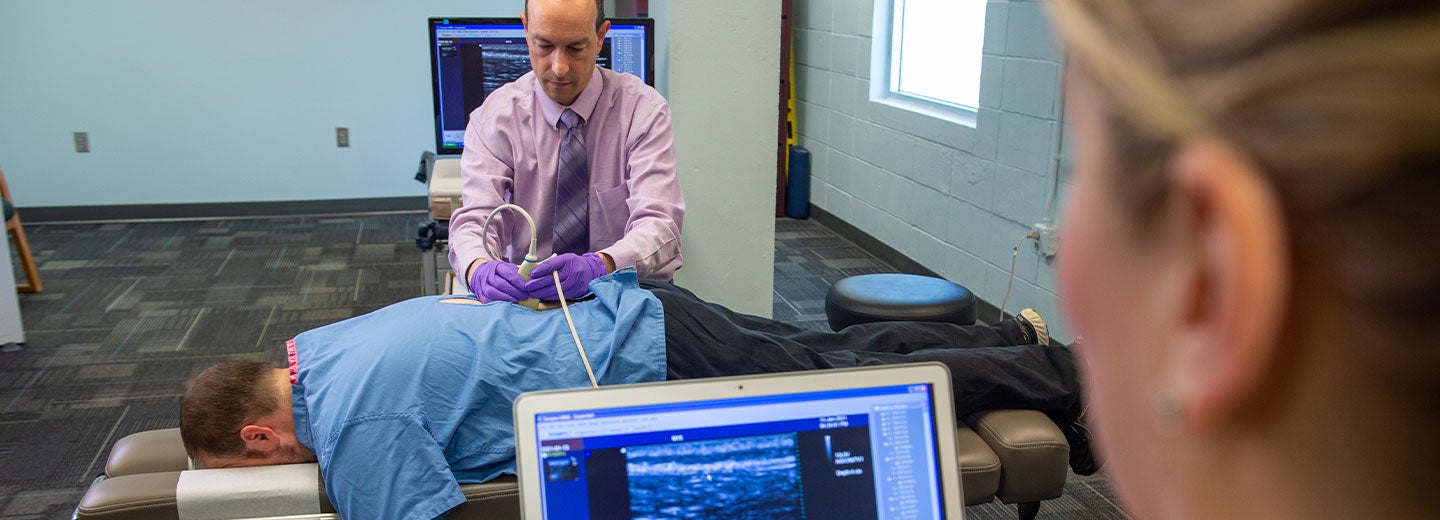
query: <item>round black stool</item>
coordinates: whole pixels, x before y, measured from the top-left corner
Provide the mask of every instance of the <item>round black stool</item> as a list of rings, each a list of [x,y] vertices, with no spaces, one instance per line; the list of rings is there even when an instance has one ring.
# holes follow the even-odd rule
[[[919,321],[953,323],[959,325],[973,325],[976,320],[976,297],[967,288],[944,279],[908,274],[869,274],[849,277],[839,281],[830,288],[826,296],[825,309],[831,330],[838,331],[849,325],[885,321]]]

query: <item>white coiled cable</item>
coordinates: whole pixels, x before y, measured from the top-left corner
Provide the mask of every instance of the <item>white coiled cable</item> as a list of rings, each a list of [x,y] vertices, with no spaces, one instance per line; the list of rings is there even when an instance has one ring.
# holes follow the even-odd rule
[[[487,253],[493,261],[504,261],[491,250],[489,242],[483,238],[487,232],[492,218],[502,210],[512,210],[517,212],[525,218],[530,227],[531,235],[530,245],[526,256],[519,267],[519,273],[522,278],[528,281],[533,270],[539,261],[536,254],[538,235],[534,221],[527,211],[517,205],[507,203],[496,207],[486,218],[482,226],[481,235]],[[587,355],[583,347],[563,292],[563,288],[558,271],[552,271],[552,274],[562,310],[588,377],[593,387],[598,389],[598,383]],[[539,309],[539,299],[530,299],[518,303],[533,309]]]

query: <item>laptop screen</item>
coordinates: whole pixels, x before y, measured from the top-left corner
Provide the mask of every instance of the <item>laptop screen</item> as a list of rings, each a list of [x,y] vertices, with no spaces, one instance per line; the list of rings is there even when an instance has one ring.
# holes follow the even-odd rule
[[[740,514],[756,518],[942,519],[943,515],[938,461],[933,391],[930,384],[901,385],[544,413],[536,414],[534,425],[539,454],[539,480],[544,518],[719,518]]]

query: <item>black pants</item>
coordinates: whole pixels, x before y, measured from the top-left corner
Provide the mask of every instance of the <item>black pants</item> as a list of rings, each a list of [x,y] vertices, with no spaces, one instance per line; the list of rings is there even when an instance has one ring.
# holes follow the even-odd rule
[[[737,313],[719,305],[703,301],[689,291],[665,282],[641,279],[641,286],[653,292],[662,303],[665,315],[668,379],[683,379],[934,361],[945,364],[951,373],[957,417],[992,409],[1031,409],[1045,413],[1062,422],[1078,399],[1077,373],[1070,348],[1026,344],[1019,325],[1011,320],[992,326],[960,326],[939,323],[889,322],[853,325],[839,332],[816,331],[769,319]]]

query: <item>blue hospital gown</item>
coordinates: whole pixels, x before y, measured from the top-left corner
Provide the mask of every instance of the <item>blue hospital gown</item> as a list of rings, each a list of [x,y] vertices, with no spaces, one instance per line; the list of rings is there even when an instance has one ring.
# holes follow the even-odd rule
[[[299,440],[316,454],[329,498],[345,519],[426,519],[438,517],[465,501],[458,483],[483,482],[515,471],[512,402],[522,391],[590,385],[561,310],[539,312],[503,302],[480,305],[442,302],[451,296],[413,298],[368,314],[299,334],[292,342],[293,411]],[[602,385],[664,380],[666,363],[663,312],[657,297],[638,286],[634,269],[625,269],[593,281],[594,299],[571,305],[571,312],[597,378]]]

